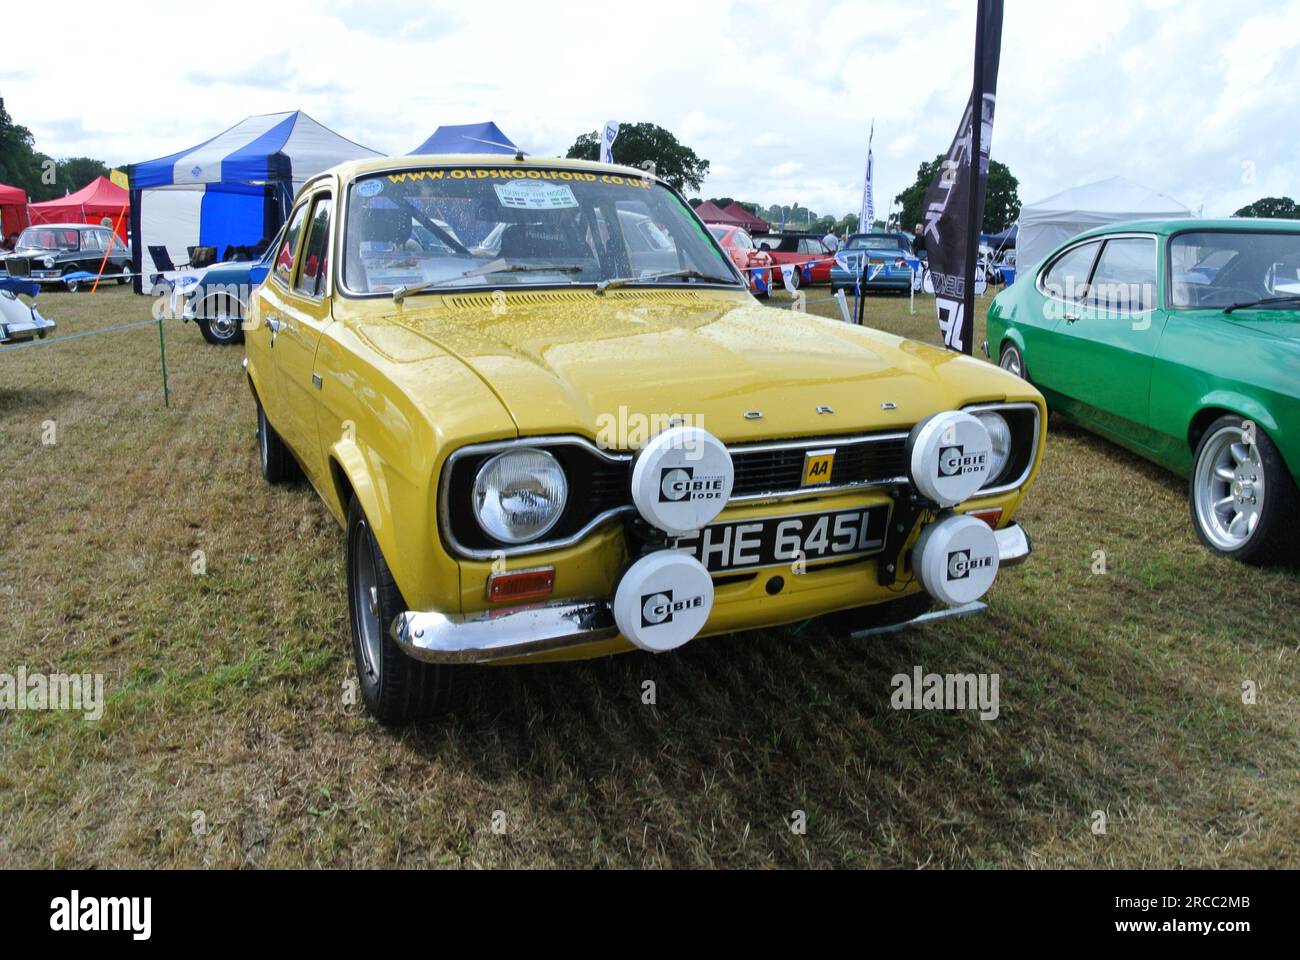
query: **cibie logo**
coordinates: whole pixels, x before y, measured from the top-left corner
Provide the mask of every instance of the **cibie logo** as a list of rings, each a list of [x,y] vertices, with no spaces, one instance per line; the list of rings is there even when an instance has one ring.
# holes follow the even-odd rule
[[[663,467],[660,472],[660,481],[659,502],[673,502],[717,500],[721,498],[725,479],[720,475],[695,476],[694,467]]]
[[[967,455],[962,445],[954,445],[940,448],[938,460],[939,476],[954,476],[980,472],[985,469],[987,461],[987,454],[982,452]]]
[[[671,623],[675,613],[702,607],[706,601],[702,595],[679,601],[674,599],[674,590],[665,590],[643,595],[641,599],[641,627],[647,627]]]
[[[990,556],[972,558],[970,549],[949,552],[947,560],[947,580],[958,580],[967,578],[972,571],[990,567],[994,559]]]

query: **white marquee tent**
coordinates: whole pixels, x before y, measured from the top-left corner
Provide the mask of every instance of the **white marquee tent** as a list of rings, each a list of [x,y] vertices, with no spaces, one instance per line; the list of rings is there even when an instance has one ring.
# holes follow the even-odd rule
[[[250,117],[204,143],[172,155],[129,166],[134,269],[147,275],[162,268],[155,261],[150,247],[165,248],[172,262],[184,261],[189,246],[208,245],[216,247],[219,255],[230,245],[253,245],[272,238],[286,215],[295,192],[308,178],[342,161],[380,155],[375,151],[346,139],[300,111]],[[137,279],[137,291],[149,289]]]
[[[1084,231],[1108,224],[1133,220],[1189,217],[1192,211],[1172,198],[1119,177],[1113,177],[1093,183],[1079,186],[1023,207],[1020,212],[1017,242],[1017,259],[1021,273],[1036,265],[1062,243]]]

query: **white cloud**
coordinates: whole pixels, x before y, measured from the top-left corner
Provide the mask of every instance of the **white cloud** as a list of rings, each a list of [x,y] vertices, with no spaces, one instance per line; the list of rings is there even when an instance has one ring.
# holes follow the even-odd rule
[[[352,139],[395,154],[407,151],[440,124],[494,119],[519,143],[537,154],[561,154],[578,135],[613,119],[662,123],[713,164],[703,192],[842,214],[858,208],[868,128],[874,118],[878,208],[910,182],[918,165],[946,149],[970,89],[974,12],[967,0],[922,5],[911,2],[665,2],[624,6],[518,2],[433,4],[408,0],[388,4],[225,1],[219,14],[146,0],[121,17],[101,18],[99,5],[85,4],[96,30],[63,32],[55,51],[42,44],[10,44],[0,65],[0,89],[11,115],[34,131],[40,150],[59,156],[86,154],[117,164],[159,157],[199,142],[250,114],[300,108]],[[1084,6],[1007,0],[993,156],[1011,166],[1027,202],[1093,179],[1120,173],[1213,214],[1226,214],[1261,195],[1300,192],[1291,117],[1300,98],[1300,1],[1245,15],[1232,4],[1105,0]],[[6,12],[6,28],[14,36],[36,36],[52,28],[41,8],[23,3]],[[106,80],[87,84],[98,69]]]

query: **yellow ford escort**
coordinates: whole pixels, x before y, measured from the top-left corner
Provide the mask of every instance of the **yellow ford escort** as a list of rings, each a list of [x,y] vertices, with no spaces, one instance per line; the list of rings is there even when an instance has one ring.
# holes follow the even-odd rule
[[[844,322],[758,304],[725,253],[679,195],[657,178],[627,167],[516,156],[389,157],[346,164],[308,181],[296,199],[267,280],[255,293],[246,318],[246,369],[256,405],[261,471],[273,484],[303,473],[344,527],[351,634],[364,703],[381,722],[399,722],[442,709],[471,666],[592,657],[637,649],[663,653],[697,638],[850,610],[854,627],[871,632],[978,609],[1000,567],[1026,558],[1030,541],[1012,518],[1040,463],[1045,437],[1045,403],[1032,385],[990,364]]]

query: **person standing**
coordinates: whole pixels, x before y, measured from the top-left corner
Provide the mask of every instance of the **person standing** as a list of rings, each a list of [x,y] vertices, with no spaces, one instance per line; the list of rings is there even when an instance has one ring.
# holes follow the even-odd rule
[[[912,239],[913,253],[918,259],[926,250],[926,243],[924,235],[923,226],[921,223],[916,223],[914,230],[914,235]]]
[[[828,252],[833,255],[838,252],[839,244],[839,240],[833,228],[823,237],[822,241]]]

